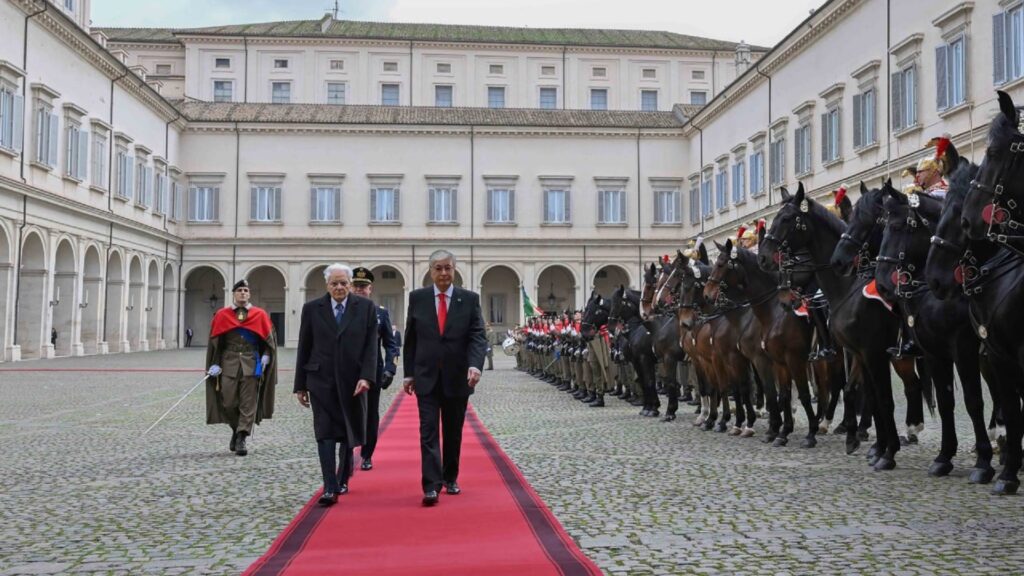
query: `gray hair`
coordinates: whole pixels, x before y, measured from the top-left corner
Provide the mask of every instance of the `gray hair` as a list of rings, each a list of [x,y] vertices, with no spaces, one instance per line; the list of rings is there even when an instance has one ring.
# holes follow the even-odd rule
[[[348,277],[351,280],[353,273],[352,269],[348,266],[340,263],[335,263],[326,267],[323,273],[324,275],[325,282],[328,281],[331,275],[336,272],[344,272]]]
[[[429,265],[432,267],[435,262],[450,259],[453,265],[457,264],[455,255],[446,250],[440,249],[433,252],[429,257]]]

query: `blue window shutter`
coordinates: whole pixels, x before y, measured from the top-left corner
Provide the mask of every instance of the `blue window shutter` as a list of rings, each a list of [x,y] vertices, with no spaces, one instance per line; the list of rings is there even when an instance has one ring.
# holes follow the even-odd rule
[[[250,220],[254,221],[258,219],[259,213],[258,209],[259,199],[259,187],[251,187],[251,199]]]
[[[456,188],[452,188],[450,191],[450,220],[457,222],[458,220],[458,197]]]
[[[282,220],[282,187],[277,187],[272,189],[273,190],[274,212],[272,220],[278,221]]]
[[[598,190],[598,219],[599,223],[604,223],[608,221],[607,215],[608,217],[605,199],[606,193],[602,190]]]
[[[22,152],[24,145],[24,98],[20,95],[15,94],[14,97],[14,104],[13,108],[14,112],[13,125],[14,131],[13,146],[15,150]]]
[[[549,209],[549,201],[550,191],[545,191],[543,196],[544,200],[544,207],[543,205],[544,215],[543,220],[546,222],[550,222],[551,220]]]
[[[57,165],[58,153],[59,127],[58,115],[51,113],[49,116],[49,146],[47,162],[49,166],[54,167]]]
[[[992,31],[993,39],[993,62],[994,68],[993,72],[994,84],[999,85],[1004,83],[1007,79],[1007,55],[1006,13],[1002,12],[993,16],[993,27]]]
[[[318,221],[318,191],[317,187],[311,187],[310,192],[310,221]]]
[[[400,207],[400,198],[399,200],[400,191],[398,187],[394,187],[392,192],[393,208],[393,220],[396,222],[400,221],[400,215],[399,211]]]
[[[508,194],[508,217],[510,222],[514,222],[516,220],[515,205],[515,193],[514,189],[509,189]]]
[[[936,56],[936,101],[938,110],[944,110],[949,106],[948,93],[948,86],[951,79],[949,78],[948,55],[948,46],[943,45],[936,48],[935,52]]]
[[[83,130],[79,132],[78,155],[77,177],[83,181],[87,178],[89,142],[89,132]]]
[[[891,99],[892,129],[895,131],[904,127],[903,120],[903,100],[905,93],[903,85],[904,75],[902,71],[891,74]],[[854,108],[856,112],[856,102]],[[855,142],[856,140],[856,131],[855,133]]]

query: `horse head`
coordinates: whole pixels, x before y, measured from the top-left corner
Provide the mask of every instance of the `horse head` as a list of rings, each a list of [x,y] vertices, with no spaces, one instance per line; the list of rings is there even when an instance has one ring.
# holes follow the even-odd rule
[[[831,257],[830,264],[838,274],[849,275],[863,264],[868,264],[865,260],[872,258],[877,254],[885,224],[885,212],[883,206],[885,195],[885,187],[869,190],[862,181],[860,187],[861,196],[853,206],[849,218],[847,231],[841,235],[839,243]],[[891,189],[891,180],[885,184]]]
[[[942,201],[923,194],[906,195],[897,191],[888,183],[882,190],[886,195],[883,205],[886,215],[886,222],[877,258],[876,278],[878,288],[882,296],[888,299],[895,297],[910,298],[925,287],[923,271],[930,245],[930,239],[942,211]]]
[[[589,340],[595,336],[601,327],[605,326],[608,322],[610,310],[610,301],[602,297],[598,291],[594,289],[585,306],[581,323],[581,333],[583,337]]]
[[[940,299],[948,298],[958,291],[965,280],[973,280],[972,275],[977,274],[977,268],[964,260],[968,247],[975,247],[982,242],[972,243],[962,225],[962,213],[966,199],[971,189],[971,183],[976,177],[979,167],[961,158],[949,179],[949,186],[936,230],[931,239],[931,245],[925,268],[925,277],[933,294]],[[994,248],[986,240],[980,248],[990,250]]]
[[[653,263],[644,268],[644,273],[643,284],[640,301],[641,303],[641,315],[644,319],[651,314],[655,305],[655,295],[657,287],[658,277],[657,265]]]
[[[995,240],[1002,234],[1012,234],[1011,225],[1015,228],[1021,218],[1021,203],[1024,199],[1024,179],[1020,173],[1024,168],[1024,135],[1019,130],[1019,113],[1008,93],[998,91],[1000,111],[990,124],[985,155],[971,188],[964,202],[961,218],[961,225],[972,240],[988,239]]]

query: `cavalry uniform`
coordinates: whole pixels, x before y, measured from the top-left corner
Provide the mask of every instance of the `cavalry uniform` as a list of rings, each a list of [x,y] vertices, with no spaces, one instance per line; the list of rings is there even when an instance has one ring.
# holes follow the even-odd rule
[[[247,453],[245,437],[252,434],[253,425],[273,416],[277,368],[276,343],[272,324],[268,314],[261,308],[248,304],[244,306],[231,305],[219,310],[213,318],[206,357],[206,365],[212,374],[215,365],[220,371],[207,380],[206,393],[206,424],[228,424],[232,430],[230,449],[243,456]],[[249,286],[244,279],[233,286],[233,292]]]
[[[609,338],[607,326],[602,326],[598,334],[586,342],[587,348],[587,367],[590,373],[593,389],[598,399],[594,405],[604,406],[603,396],[612,390],[611,362],[610,357]]]

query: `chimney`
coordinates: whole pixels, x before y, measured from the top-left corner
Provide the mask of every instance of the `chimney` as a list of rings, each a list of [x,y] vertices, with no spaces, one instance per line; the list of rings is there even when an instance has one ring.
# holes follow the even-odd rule
[[[749,69],[751,62],[751,53],[750,46],[741,40],[741,42],[737,45],[735,53],[736,74],[737,76],[741,75]]]
[[[333,23],[334,21],[333,15],[331,12],[327,12],[319,21],[321,33],[326,33]]]
[[[108,36],[101,31],[92,31],[91,34],[92,38],[102,47],[106,49]]]
[[[146,81],[147,68],[143,65],[135,65],[128,68],[137,75],[143,80]]]

